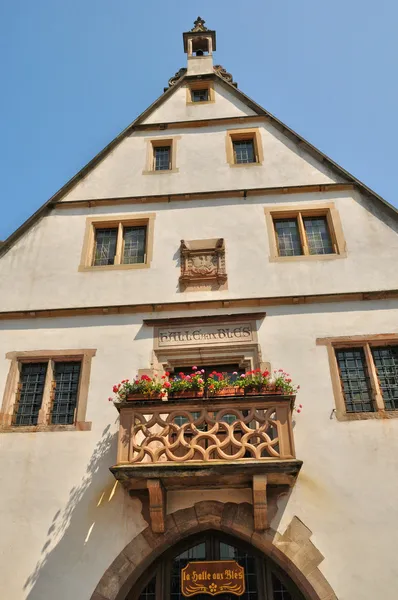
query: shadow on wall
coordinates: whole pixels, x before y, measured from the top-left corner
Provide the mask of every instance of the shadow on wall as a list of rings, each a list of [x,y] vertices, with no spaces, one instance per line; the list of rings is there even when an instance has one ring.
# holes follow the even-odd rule
[[[97,582],[95,573],[90,577],[90,563],[107,540],[112,538],[112,533],[109,529],[109,525],[112,521],[109,515],[110,511],[120,510],[121,504],[115,496],[123,492],[114,480],[109,471],[109,466],[113,463],[116,453],[117,434],[110,432],[111,425],[107,425],[100,440],[97,444],[87,466],[83,479],[79,485],[71,489],[68,501],[64,509],[57,511],[53,518],[47,533],[47,538],[41,551],[41,555],[34,570],[23,585],[27,600],[46,600],[51,598],[83,600],[90,595]]]

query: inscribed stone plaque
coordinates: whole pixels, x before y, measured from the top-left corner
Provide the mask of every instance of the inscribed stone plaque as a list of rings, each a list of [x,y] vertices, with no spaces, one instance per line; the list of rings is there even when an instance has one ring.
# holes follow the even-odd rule
[[[190,597],[199,594],[207,594],[214,596],[220,594],[229,593],[240,597],[245,591],[245,585],[244,568],[235,561],[205,561],[203,562],[190,562],[186,567],[181,570],[181,591],[184,597]]]
[[[158,348],[163,348],[182,345],[193,346],[223,344],[249,343],[254,341],[253,325],[249,322],[235,322],[233,323],[215,325],[211,324],[179,326],[159,327],[157,331]]]

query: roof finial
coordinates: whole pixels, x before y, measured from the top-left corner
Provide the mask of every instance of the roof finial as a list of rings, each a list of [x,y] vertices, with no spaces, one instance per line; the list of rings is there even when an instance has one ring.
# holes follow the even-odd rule
[[[208,28],[204,26],[205,22],[199,15],[196,20],[194,22],[194,27],[190,30],[193,32],[201,32],[208,31]]]

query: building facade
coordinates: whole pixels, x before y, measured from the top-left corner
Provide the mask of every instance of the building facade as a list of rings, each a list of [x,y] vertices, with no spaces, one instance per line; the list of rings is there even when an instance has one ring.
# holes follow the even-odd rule
[[[178,71],[160,97],[0,247],[0,386],[3,394],[0,435],[2,597],[8,600],[178,600],[185,597],[255,600],[395,600],[398,574],[395,556],[398,532],[398,424],[398,217],[395,209],[242,93],[227,70],[213,61],[217,35],[199,18],[183,38],[188,67]],[[163,382],[194,367],[238,377],[251,372],[284,373],[300,386],[296,396],[283,394],[274,387],[266,393],[197,397],[120,398],[116,405],[108,400],[115,383],[143,375]],[[226,561],[235,565],[227,583],[217,573]]]

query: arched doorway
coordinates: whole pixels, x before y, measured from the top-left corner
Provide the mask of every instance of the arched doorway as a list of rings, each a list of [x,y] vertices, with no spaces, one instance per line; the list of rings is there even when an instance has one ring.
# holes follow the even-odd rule
[[[127,595],[125,600],[184,600],[187,596],[183,595],[181,589],[182,570],[191,562],[212,561],[236,561],[244,570],[245,591],[238,596],[230,593],[217,593],[216,600],[250,600],[306,600],[289,577],[269,558],[252,546],[243,542],[232,536],[221,532],[208,531],[188,537],[165,552],[146,570]],[[198,593],[193,598],[197,600],[210,600],[211,595],[207,593]]]

